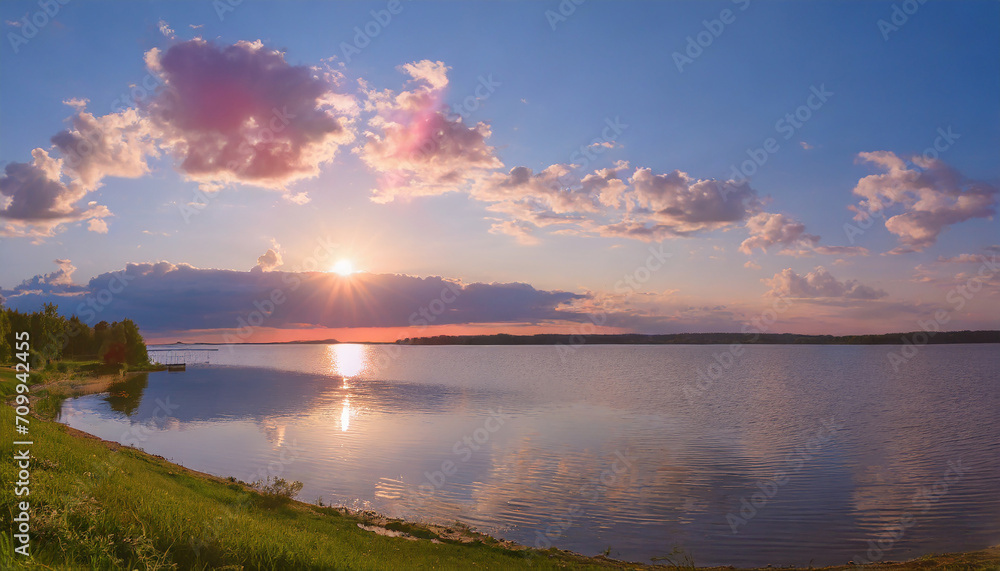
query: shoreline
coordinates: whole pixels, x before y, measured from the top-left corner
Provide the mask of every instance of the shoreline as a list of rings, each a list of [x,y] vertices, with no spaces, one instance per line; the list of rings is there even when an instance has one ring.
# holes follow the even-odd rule
[[[356,510],[343,506],[321,506],[297,500],[290,500],[297,506],[312,509],[318,507],[338,512],[346,517],[358,519],[358,529],[386,537],[412,541],[427,541],[440,544],[444,540],[461,544],[488,543],[513,551],[536,552],[535,557],[551,556],[556,553],[576,564],[598,564],[605,568],[624,569],[696,569],[700,571],[766,571],[776,569],[808,569],[816,571],[854,571],[866,569],[883,569],[905,571],[960,568],[965,569],[1000,569],[1000,544],[980,550],[963,552],[933,553],[902,561],[884,561],[863,565],[849,563],[822,567],[806,566],[766,566],[750,567],[649,564],[615,559],[601,555],[589,556],[563,549],[553,548],[544,551],[535,549],[513,541],[494,537],[463,525],[448,526],[431,523],[414,522],[388,516],[371,510]],[[226,478],[188,468],[170,461],[161,456],[105,439],[57,422],[73,438],[98,442],[113,452],[126,448],[135,453],[168,465],[178,472],[222,485],[232,486],[233,482]],[[431,538],[420,537],[428,531],[438,537]]]
[[[515,568],[521,566],[538,568],[541,563],[553,564],[554,568],[633,569],[671,568],[676,569],[755,571],[774,567],[737,568],[730,566],[705,567],[666,561],[650,564],[617,560],[602,556],[588,556],[555,548],[540,550],[478,532],[458,522],[450,526],[409,521],[389,517],[373,511],[318,505],[290,499],[275,510],[288,510],[300,518],[322,517],[335,518],[341,523],[350,523],[354,533],[370,540],[422,545],[427,548],[444,548],[449,545],[470,550],[468,557],[482,555],[474,550],[486,547],[513,560],[507,565],[485,568]],[[165,474],[172,478],[183,477],[190,480],[193,487],[207,487],[216,492],[237,493],[243,500],[241,510],[259,500],[259,493],[244,482],[193,470],[137,448],[104,439],[50,419],[33,414],[46,429],[66,434],[68,447],[77,449],[98,446],[105,452],[112,468],[124,462],[113,457],[127,457],[136,463],[142,477],[156,473]],[[959,568],[964,569],[1000,569],[1000,544],[977,551],[922,556],[909,561],[877,563],[865,566],[849,564],[807,568],[827,571],[842,571],[862,569],[887,569],[906,571]],[[74,372],[33,385],[33,399],[44,399],[58,390],[59,402],[66,398],[105,392],[114,384],[143,371],[80,377]],[[165,502],[183,502],[176,498],[163,498]],[[11,414],[10,406],[4,403],[5,414]],[[233,509],[222,505],[217,507],[224,511]],[[63,565],[73,565],[74,561],[64,561]],[[49,394],[41,395],[34,394],[35,390]]]

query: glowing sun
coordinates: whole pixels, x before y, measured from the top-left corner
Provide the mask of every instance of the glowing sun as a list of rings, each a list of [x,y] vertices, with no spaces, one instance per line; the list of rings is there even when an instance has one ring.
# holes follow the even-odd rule
[[[345,259],[341,259],[334,264],[331,268],[331,271],[343,276],[349,275],[355,272],[353,264],[350,260]]]

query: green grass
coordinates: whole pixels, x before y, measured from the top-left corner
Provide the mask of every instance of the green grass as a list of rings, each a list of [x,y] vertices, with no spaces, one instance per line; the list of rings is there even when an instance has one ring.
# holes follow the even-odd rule
[[[6,402],[7,397],[14,395],[16,391],[15,385],[17,381],[16,378],[16,374],[14,370],[7,368],[0,368],[0,394]]]

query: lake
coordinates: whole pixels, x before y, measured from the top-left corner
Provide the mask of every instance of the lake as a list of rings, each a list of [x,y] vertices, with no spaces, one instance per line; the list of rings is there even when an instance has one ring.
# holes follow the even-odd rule
[[[931,552],[979,549],[1000,542],[1000,353],[996,345],[937,345],[920,347],[890,364],[887,354],[899,346],[728,346],[724,345],[548,346],[404,346],[337,344],[216,346],[206,365],[189,365],[186,372],[141,375],[113,387],[109,393],[66,400],[60,421],[99,437],[133,445],[198,471],[250,481],[273,475],[305,483],[299,500],[375,510],[393,516],[443,523],[459,520],[484,532],[534,546],[554,546],[590,555],[609,550],[612,557],[649,563],[651,558],[691,556],[697,565],[829,565],[869,559],[903,560]]]

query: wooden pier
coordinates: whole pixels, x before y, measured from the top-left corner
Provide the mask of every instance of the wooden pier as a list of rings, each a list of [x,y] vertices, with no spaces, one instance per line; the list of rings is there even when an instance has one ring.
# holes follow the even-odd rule
[[[187,348],[159,348],[155,349],[147,349],[147,352],[150,356],[151,360],[166,367],[168,372],[185,372],[187,363],[209,363],[209,352],[215,352],[219,349]],[[200,356],[204,354],[203,358]]]

